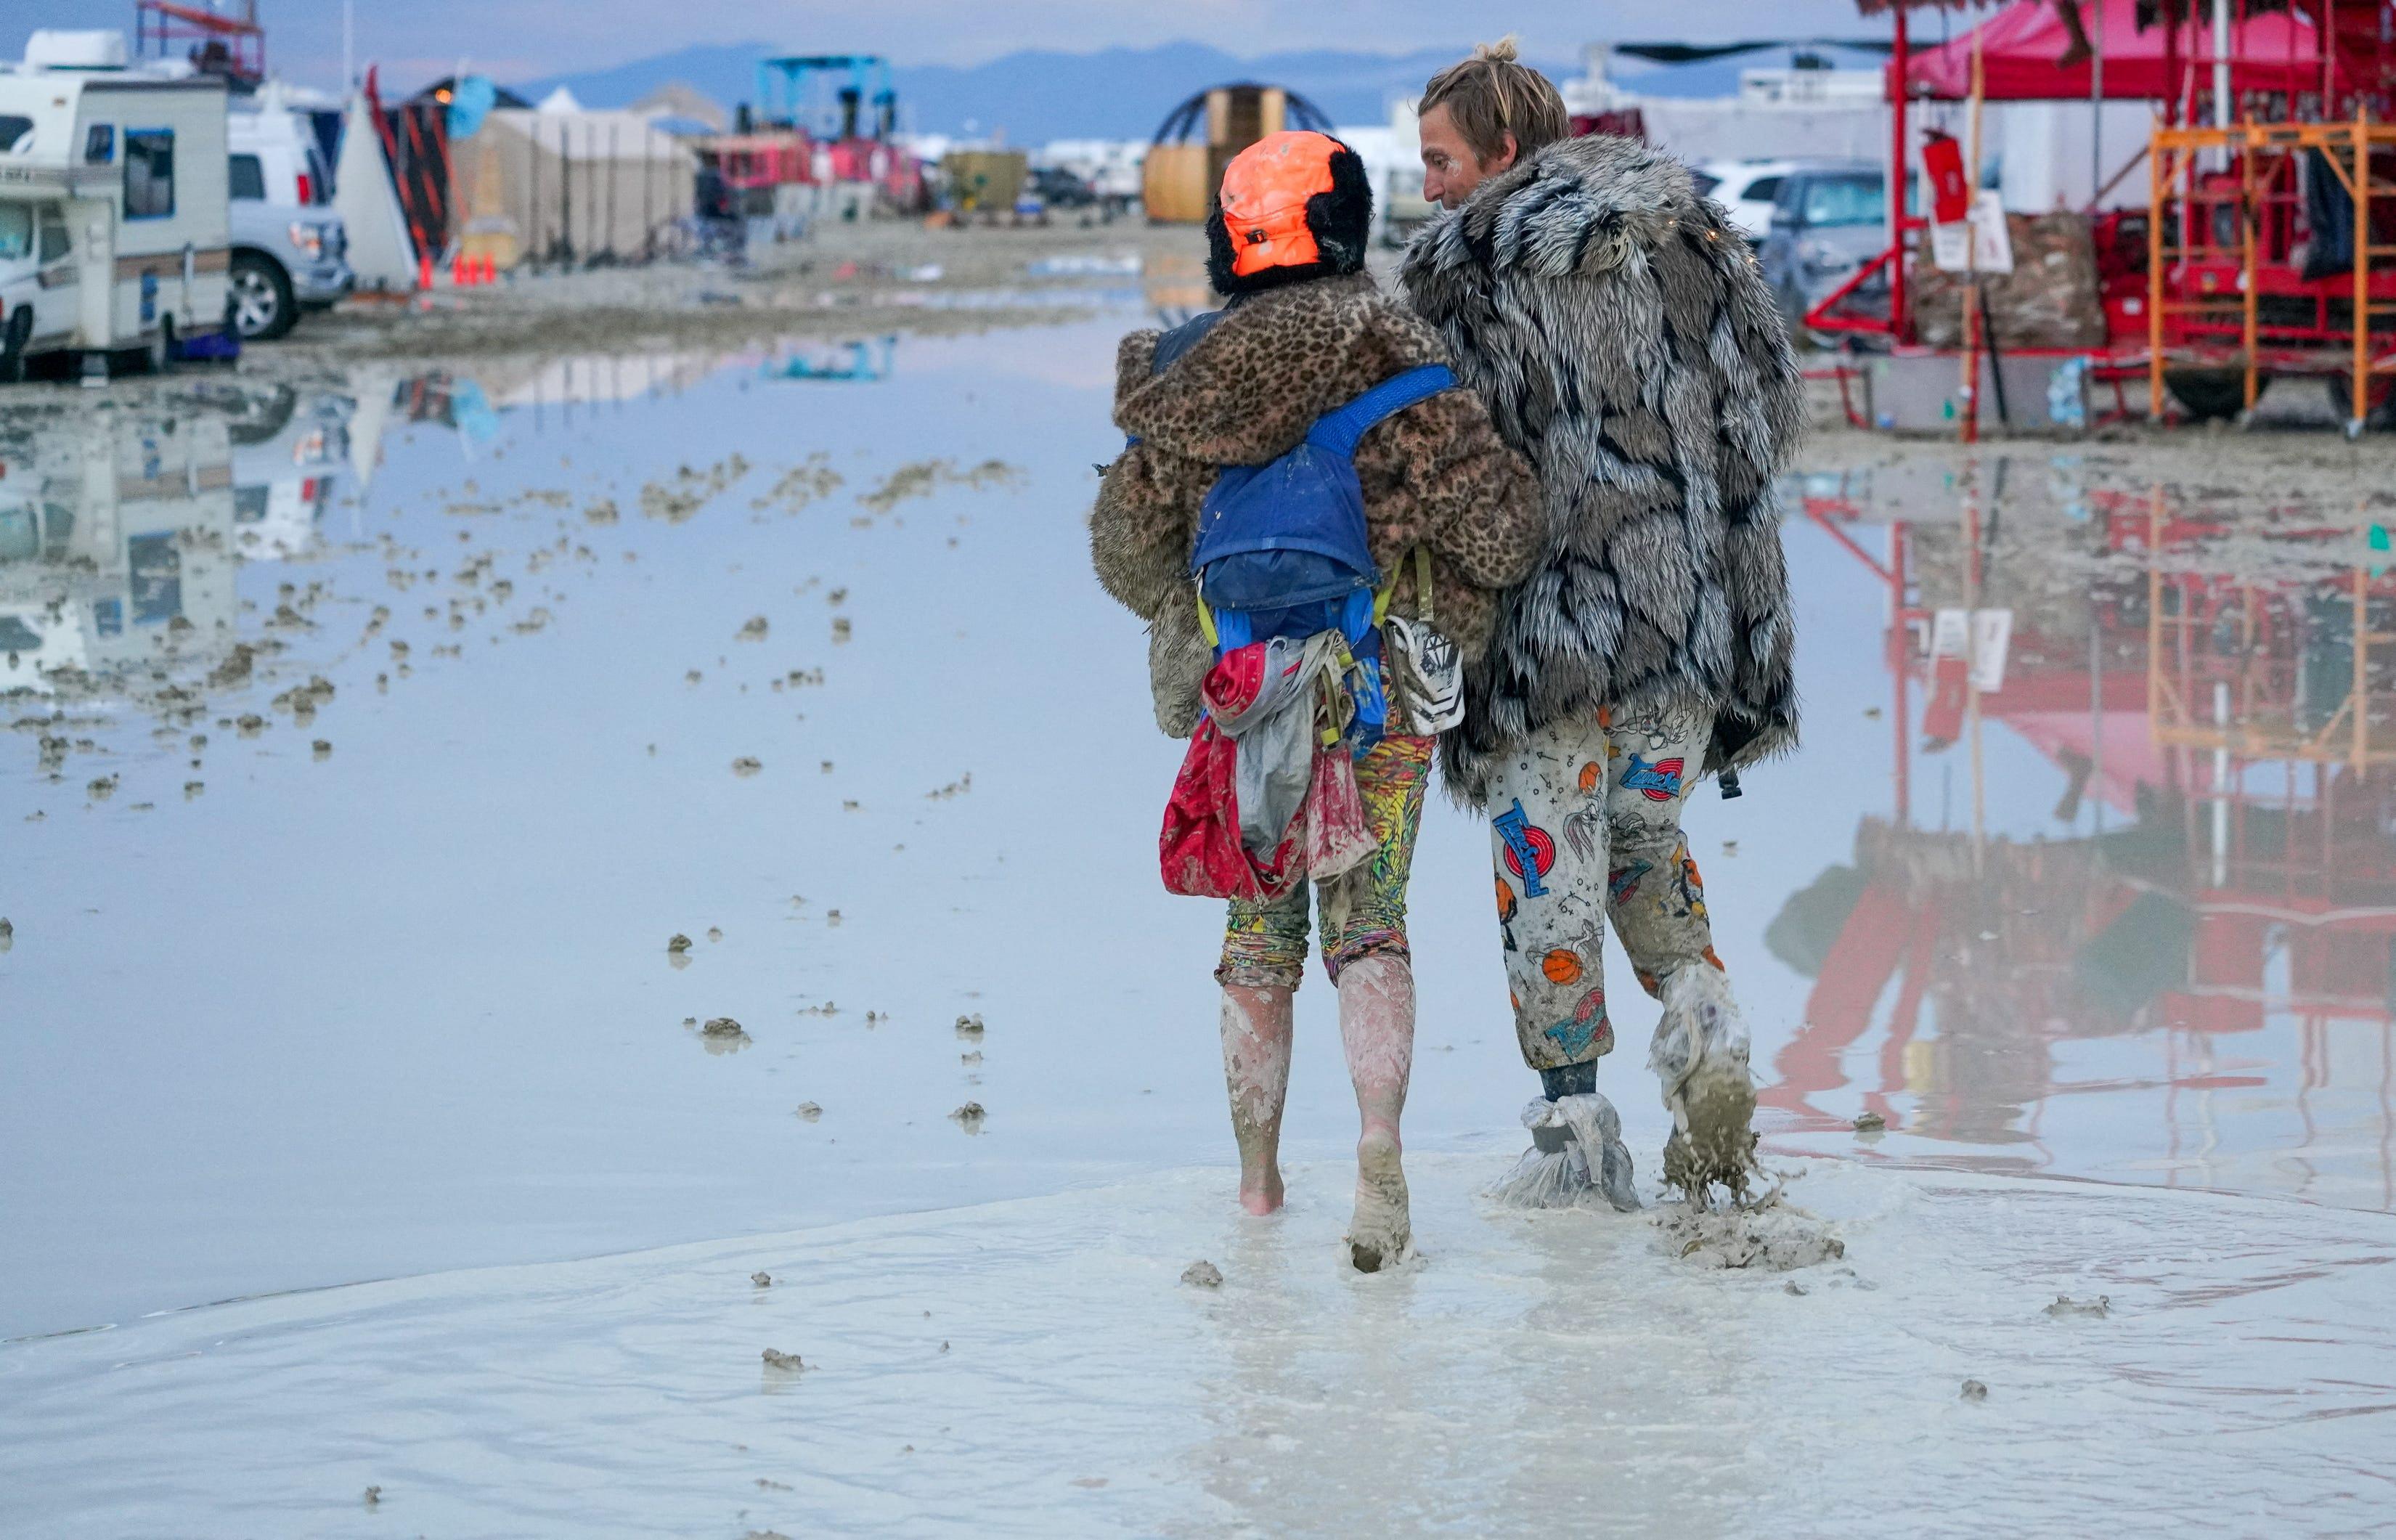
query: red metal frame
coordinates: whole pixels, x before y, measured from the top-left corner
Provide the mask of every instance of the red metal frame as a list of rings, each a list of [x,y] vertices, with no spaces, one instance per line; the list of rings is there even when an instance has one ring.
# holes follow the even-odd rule
[[[191,56],[194,63],[213,64],[206,52],[213,46],[222,48],[222,68],[234,78],[253,82],[265,78],[264,32],[256,20],[256,0],[226,0],[226,9],[169,0],[137,0],[136,57],[168,58],[172,44],[192,43]]]
[[[2268,373],[2340,373],[2353,343],[2354,283],[2346,272],[2305,280],[2295,256],[2306,234],[2294,156],[2281,156],[2251,193],[2235,169],[2211,177],[2169,214],[2189,252],[2165,277],[2165,351],[2177,365],[2237,367],[2250,352]],[[2291,0],[2322,37],[2322,77],[2301,79],[2294,62],[2283,88],[2242,100],[2241,114],[2313,122],[2346,120],[2361,111],[2380,123],[2396,116],[2396,0]],[[1901,0],[1891,8],[1893,26],[1888,97],[1892,112],[1890,246],[1806,312],[1803,325],[1825,335],[1883,339],[1893,348],[1917,345],[1906,279],[1910,240],[1926,223],[1903,206],[1911,156],[1909,6]],[[2166,73],[2183,84],[2157,104],[2166,126],[2204,120],[2211,102],[2210,7],[2190,6],[2186,20],[2164,35]],[[2136,274],[2108,274],[2105,297],[2109,339],[2098,376],[2117,384],[2150,357],[2144,262]],[[2372,272],[2363,302],[2368,331],[2391,334],[2375,352],[2374,370],[2396,372],[2396,265]],[[2241,225],[2250,219],[2256,228],[2253,282],[2261,315],[2250,339],[2238,305],[2213,314],[2177,308],[2216,295],[2229,301],[2243,294],[2249,271]],[[2371,220],[2357,237],[2375,248],[2396,246],[2396,200],[2375,197]],[[1890,292],[1884,314],[1858,311],[1853,302],[1860,291],[1884,278]],[[2373,161],[2375,184],[2396,182],[2396,156]],[[2233,26],[2243,28],[2248,0],[2233,0]]]

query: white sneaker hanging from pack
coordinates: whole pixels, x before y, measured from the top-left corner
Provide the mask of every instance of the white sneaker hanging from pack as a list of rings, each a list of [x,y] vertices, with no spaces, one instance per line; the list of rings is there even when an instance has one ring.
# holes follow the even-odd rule
[[[1460,724],[1465,714],[1461,658],[1454,642],[1435,629],[1431,556],[1427,548],[1418,545],[1409,551],[1418,590],[1418,616],[1412,618],[1388,614],[1389,601],[1398,580],[1395,572],[1378,598],[1375,613],[1384,631],[1386,659],[1394,674],[1404,676],[1405,698],[1408,704],[1406,730],[1414,736],[1434,737]]]
[[[1392,616],[1387,621],[1387,641],[1404,660],[1408,683],[1410,729],[1416,736],[1433,737],[1459,724],[1464,714],[1461,657],[1453,642],[1427,623]]]

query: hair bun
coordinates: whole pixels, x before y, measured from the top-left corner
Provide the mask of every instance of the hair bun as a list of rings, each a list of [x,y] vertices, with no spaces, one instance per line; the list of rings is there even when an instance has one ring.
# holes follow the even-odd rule
[[[1486,43],[1477,46],[1474,56],[1478,59],[1499,63],[1514,63],[1519,61],[1519,52],[1516,34],[1510,33],[1494,43]]]

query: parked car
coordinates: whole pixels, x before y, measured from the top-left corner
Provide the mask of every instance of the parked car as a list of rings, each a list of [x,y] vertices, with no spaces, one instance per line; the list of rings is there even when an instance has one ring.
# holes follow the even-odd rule
[[[1811,308],[1854,276],[1857,270],[1885,249],[1887,241],[1885,178],[1881,166],[1869,163],[1818,163],[1785,173],[1777,191],[1769,229],[1759,251],[1764,273],[1792,329]],[[1886,305],[1885,283],[1875,293],[1857,293],[1858,308],[1869,313],[1873,304]]]
[[[1098,202],[1098,196],[1087,180],[1073,171],[1062,166],[1052,166],[1032,168],[1027,190],[1040,198],[1045,206],[1056,208],[1086,207]]]
[[[1739,161],[1708,161],[1690,167],[1700,196],[1710,196],[1723,205],[1734,226],[1754,246],[1760,246],[1769,232],[1773,210],[1783,180],[1790,174],[1806,168],[1809,163],[1791,160],[1753,159]]]
[[[332,207],[332,179],[305,115],[269,104],[230,112],[228,128],[231,243],[230,285],[233,320],[245,341],[271,339],[287,334],[303,310],[329,308],[351,291],[355,279],[347,260],[344,221]]]

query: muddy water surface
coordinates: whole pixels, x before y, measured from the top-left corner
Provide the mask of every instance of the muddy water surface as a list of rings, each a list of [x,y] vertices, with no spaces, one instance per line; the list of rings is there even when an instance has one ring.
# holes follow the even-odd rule
[[[145,410],[38,390],[0,419],[0,1335],[58,1331],[244,1294],[609,1252],[1020,1196],[1230,1156],[1209,978],[1217,916],[1159,890],[1150,852],[1178,750],[1150,727],[1140,631],[1088,580],[1084,528],[1122,315],[1039,330],[738,354],[500,363]],[[1954,465],[1860,465],[1804,482],[1788,542],[1800,604],[1807,747],[1728,803],[1701,792],[1689,825],[1723,951],[1753,1019],[1768,1144],[1785,1150],[2393,1206],[2389,1064],[2396,866],[2387,776],[2385,536],[2367,500],[2223,492],[2045,451]],[[1479,829],[1433,806],[1412,907],[1422,1012],[1408,1143],[1504,1156],[1530,1078],[1514,1063]],[[1303,991],[1290,1123],[1294,1155],[1337,1156],[1353,1136],[1327,989]],[[1614,959],[1620,1053],[1604,1078],[1648,1180],[1664,1129],[1641,1062],[1653,1014]]]

